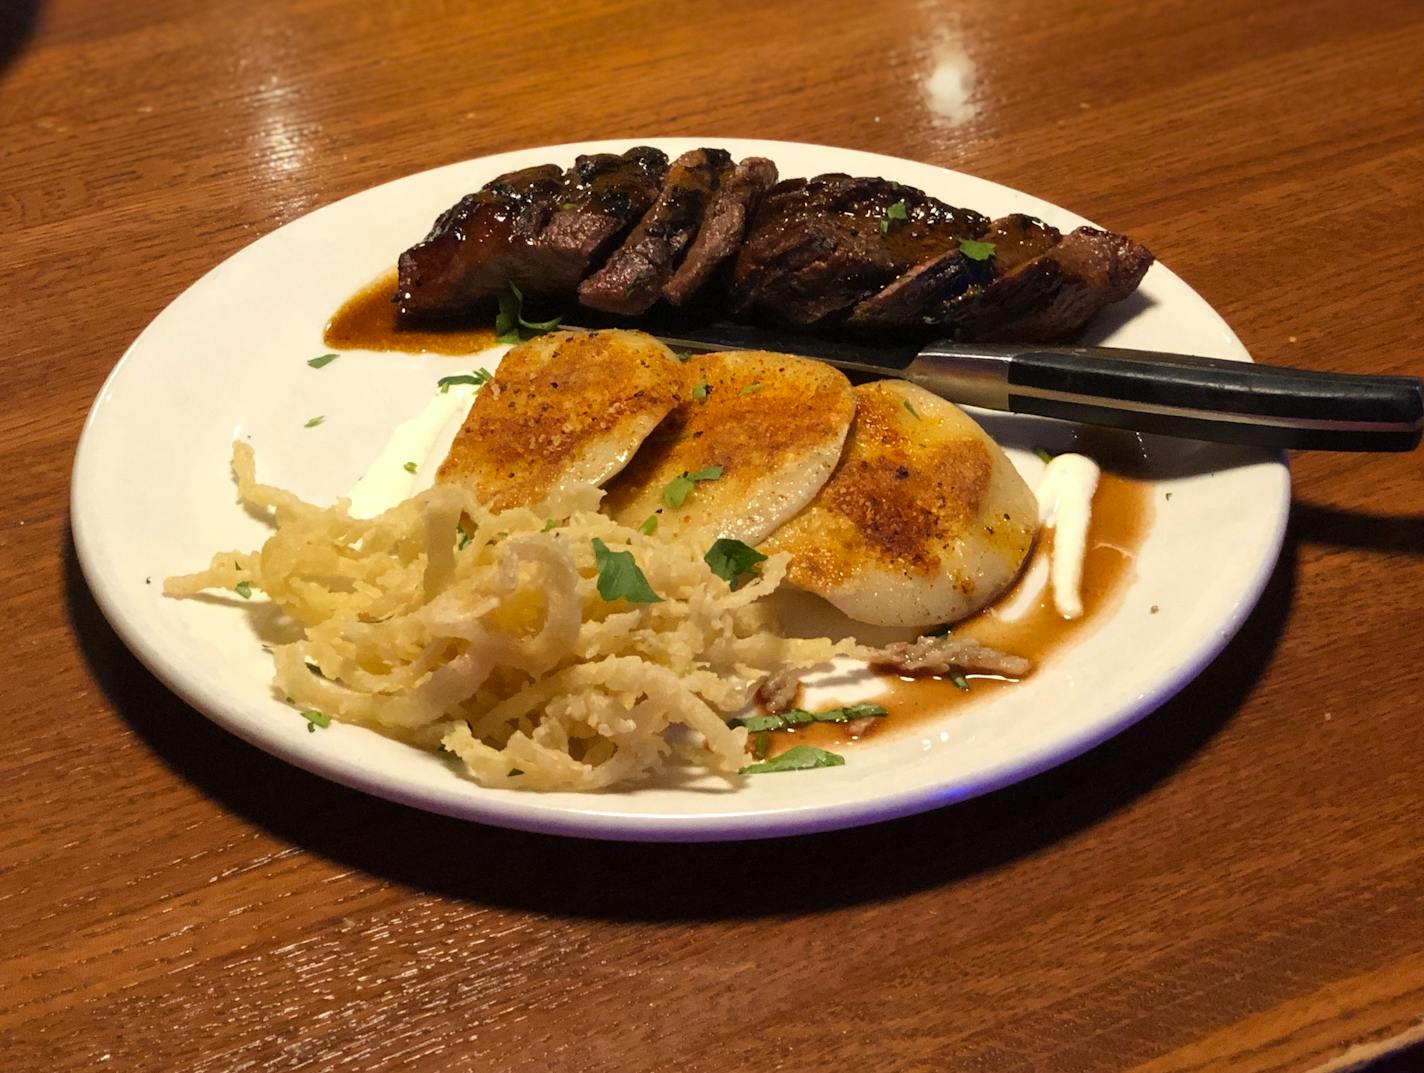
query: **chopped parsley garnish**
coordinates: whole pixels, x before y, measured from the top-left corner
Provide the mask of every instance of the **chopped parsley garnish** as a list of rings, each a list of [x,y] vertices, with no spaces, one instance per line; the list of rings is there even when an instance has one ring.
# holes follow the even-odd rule
[[[909,400],[905,399],[903,402],[903,406],[908,413],[917,420],[922,420],[921,416],[916,411]]]
[[[564,202],[560,204],[560,211],[565,212],[576,210],[577,206],[575,202]]]
[[[473,541],[473,534],[465,530],[462,525],[457,525],[457,532],[458,536],[457,545],[457,550],[463,550]]]
[[[404,463],[402,468],[408,473],[413,474],[417,472],[417,463],[413,461],[408,461]]]
[[[746,766],[740,770],[740,774],[756,774],[806,770],[818,768],[840,766],[845,764],[844,757],[817,747],[805,745],[798,745],[770,759]]]
[[[887,207],[883,217],[879,222],[879,229],[881,234],[887,234],[893,221],[903,221],[908,220],[908,212],[905,202],[901,200],[894,203]]]
[[[440,378],[437,382],[441,394],[448,393],[450,386],[467,384],[479,387],[493,379],[493,374],[483,367],[467,374],[458,374]]]
[[[733,727],[744,727],[751,733],[776,731],[813,723],[845,723],[864,718],[885,716],[889,713],[883,706],[871,704],[854,704],[821,712],[811,712],[799,709],[792,709],[778,714],[751,716],[730,720],[729,725]]]
[[[946,623],[924,634],[923,636],[930,637],[942,637],[949,636],[951,632],[951,625]]]
[[[234,588],[235,592],[244,599],[250,599],[252,594],[252,584],[245,580],[238,583]]]
[[[312,417],[305,423],[304,428],[310,429],[322,424],[325,419],[324,415]]]
[[[563,319],[561,315],[544,322],[531,322],[523,317],[524,296],[516,284],[510,280],[507,290],[499,295],[495,328],[498,343],[518,343],[533,336],[547,332],[557,327]]]
[[[625,600],[630,603],[648,603],[661,602],[661,598],[653,591],[641,569],[637,565],[631,552],[624,551],[612,552],[599,538],[593,538],[592,545],[598,570],[597,589],[604,601]]]
[[[706,400],[710,391],[710,386],[707,382],[703,381],[693,387],[691,394],[693,398],[702,401]]]
[[[962,691],[970,691],[971,687],[969,681],[962,672],[957,671],[949,675],[949,679],[956,687]]]
[[[648,516],[639,527],[639,531],[645,535],[651,535],[655,533],[658,526],[658,515],[655,513]]]
[[[958,248],[967,258],[977,261],[984,261],[994,255],[997,246],[991,242],[986,242],[970,239],[960,239]]]
[[[557,519],[548,519],[541,530],[541,533],[546,533],[558,527]]]
[[[661,493],[662,502],[668,507],[675,509],[682,507],[694,490],[697,483],[707,481],[716,480],[722,476],[725,467],[718,465],[712,465],[691,473],[685,472],[665,485]]]
[[[318,727],[326,728],[330,726],[331,720],[330,716],[318,710],[313,709],[301,710],[302,717],[308,721],[308,732],[315,732]]]
[[[326,353],[308,360],[307,363],[312,369],[320,369],[337,359],[340,355],[336,353]]]
[[[739,393],[740,396],[748,396],[754,394],[762,389],[763,385],[761,382],[754,382],[743,387]]]
[[[731,538],[719,538],[712,545],[703,558],[714,574],[726,581],[735,589],[739,578],[753,571],[757,564],[765,560],[767,556],[739,540]]]
[[[1046,463],[1050,462],[1052,460],[1053,456],[1048,450],[1042,447],[1034,447],[1034,454],[1041,460]]]
[[[680,362],[685,362],[689,360],[693,352],[689,350],[681,349],[673,349],[672,352],[675,358]]]

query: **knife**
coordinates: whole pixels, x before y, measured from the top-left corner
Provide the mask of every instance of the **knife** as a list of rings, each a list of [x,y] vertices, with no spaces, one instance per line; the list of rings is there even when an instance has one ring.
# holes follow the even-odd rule
[[[672,327],[655,324],[645,329],[672,348],[700,352],[758,349],[818,358],[849,372],[902,378],[955,402],[988,409],[1201,440],[1281,449],[1351,451],[1410,451],[1419,444],[1424,427],[1424,381],[1417,377],[1342,374],[1163,352],[1101,347],[984,344],[937,341],[924,346],[859,342],[721,321]],[[582,327],[610,327],[581,316]]]

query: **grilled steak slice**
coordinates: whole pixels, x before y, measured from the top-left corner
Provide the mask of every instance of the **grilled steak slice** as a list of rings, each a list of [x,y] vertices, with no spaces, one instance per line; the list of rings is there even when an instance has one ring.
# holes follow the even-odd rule
[[[977,341],[1052,342],[1070,339],[1098,310],[1133,293],[1154,259],[1150,251],[1127,237],[1089,227],[1080,227],[1044,252],[1012,265],[988,286],[966,293],[947,303],[931,317],[956,338]]]
[[[708,205],[695,238],[680,266],[663,288],[662,296],[673,305],[682,306],[708,282],[717,268],[739,250],[750,220],[765,193],[775,184],[778,175],[776,165],[767,158],[751,157],[740,162],[724,179]]]
[[[1030,216],[1015,214],[992,222],[978,240],[994,244],[993,256],[985,259],[970,258],[960,251],[957,240],[947,251],[933,256],[910,269],[880,291],[855,305],[847,321],[850,327],[904,331],[924,326],[932,311],[961,296],[972,288],[981,289],[1003,274],[1052,247],[1062,237],[1056,229]]]
[[[566,174],[555,202],[555,212],[520,260],[518,281],[525,293],[570,302],[583,278],[651,207],[664,180],[669,161],[662,151],[640,145],[621,154],[580,155]]]
[[[978,238],[989,222],[978,213],[949,206],[919,190],[882,179],[830,174],[807,180],[791,180],[777,184],[764,198],[733,268],[730,290],[731,311],[740,315],[761,313],[798,325],[813,324],[874,294],[905,272],[952,249],[960,238]]]
[[[555,165],[542,165],[499,176],[440,215],[427,238],[400,255],[397,300],[401,314],[428,316],[460,314],[491,300],[507,285],[509,277],[504,261],[524,247],[539,233],[552,213],[564,171]]]
[[[700,148],[684,154],[672,163],[656,202],[603,267],[582,282],[578,289],[579,300],[586,306],[608,312],[627,315],[639,315],[654,305],[677,266],[679,259],[693,239],[707,207],[726,172],[731,169],[731,156],[723,149]]]

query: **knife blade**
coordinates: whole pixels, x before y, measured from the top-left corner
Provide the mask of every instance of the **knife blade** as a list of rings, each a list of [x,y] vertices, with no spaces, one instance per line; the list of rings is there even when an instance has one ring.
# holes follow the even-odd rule
[[[903,378],[955,402],[990,409],[1178,437],[1280,449],[1350,451],[1408,451],[1417,447],[1424,432],[1424,381],[1417,377],[1334,373],[1165,352],[1099,347],[981,344],[942,340],[921,346],[818,336],[725,321],[683,325],[637,325],[673,348],[699,352],[758,349],[818,358],[849,372]],[[611,324],[580,318],[582,327],[607,327]]]

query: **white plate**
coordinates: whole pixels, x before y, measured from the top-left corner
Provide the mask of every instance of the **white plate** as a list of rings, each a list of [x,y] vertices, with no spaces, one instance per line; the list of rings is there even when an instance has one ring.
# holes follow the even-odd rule
[[[516,828],[594,837],[648,840],[709,840],[776,836],[863,824],[941,806],[1014,782],[1077,755],[1130,725],[1177,691],[1220,651],[1258,598],[1279,552],[1289,500],[1288,474],[1278,455],[1175,441],[1154,441],[1151,453],[1164,464],[1154,524],[1139,553],[1136,580],[1110,619],[1027,681],[908,732],[879,736],[850,749],[845,767],[749,779],[741,790],[719,790],[720,783],[595,794],[487,790],[463,779],[443,760],[360,728],[336,725],[317,734],[268,692],[272,669],[247,614],[219,602],[165,600],[159,586],[166,575],[201,568],[215,550],[257,547],[269,531],[237,507],[228,469],[231,442],[240,436],[254,444],[261,477],[323,503],[347,492],[397,424],[422,409],[438,377],[489,361],[351,351],[323,370],[310,369],[326,319],[346,297],[388,268],[445,207],[498,173],[547,161],[568,165],[579,152],[623,151],[633,140],[529,149],[444,167],[383,185],[319,210],[253,243],[203,277],[154,319],[113,371],[93,406],[78,450],[72,488],[72,520],[81,565],[101,607],[123,640],[152,671],[193,707],[258,747],[330,779],[427,810]],[[990,182],[919,163],[848,150],[788,143],[710,138],[651,140],[672,155],[706,143],[773,158],[787,177],[836,171],[885,176],[992,215],[1022,210],[1065,229],[1086,222],[1058,207]],[[1127,309],[1095,330],[1094,341],[1250,360],[1225,322],[1179,278],[1157,264]],[[1041,443],[1060,441],[1063,427],[1044,423]]]

